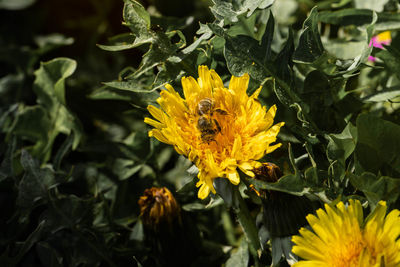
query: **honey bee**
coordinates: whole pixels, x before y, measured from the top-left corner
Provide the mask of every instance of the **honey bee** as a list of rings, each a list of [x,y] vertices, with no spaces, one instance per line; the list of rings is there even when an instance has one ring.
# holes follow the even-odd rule
[[[207,98],[201,99],[198,104],[198,108],[197,111],[200,116],[198,120],[197,126],[201,133],[201,139],[206,142],[215,141],[215,135],[221,131],[221,128],[217,120],[213,116],[215,112],[221,115],[227,115],[227,112],[221,109],[215,109],[215,104],[213,99]]]

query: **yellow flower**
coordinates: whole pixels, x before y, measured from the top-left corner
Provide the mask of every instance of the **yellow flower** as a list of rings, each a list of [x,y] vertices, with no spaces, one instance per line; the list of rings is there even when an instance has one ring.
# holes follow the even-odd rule
[[[400,233],[400,210],[393,210],[385,217],[387,208],[385,201],[380,201],[374,211],[364,222],[362,206],[358,200],[350,200],[348,206],[340,202],[334,207],[325,204],[325,211],[321,209],[317,210],[317,216],[312,215],[308,215],[307,219],[313,231],[303,228],[300,229],[300,235],[292,237],[292,240],[295,244],[292,251],[304,260],[300,261],[293,265],[296,267],[318,267],[322,266],[337,267],[378,267],[382,266],[391,267],[400,266],[400,240],[398,240]]]
[[[261,165],[257,161],[280,146],[281,144],[270,145],[275,141],[283,122],[273,125],[273,121],[276,111],[276,106],[272,106],[268,111],[261,104],[257,98],[261,90],[261,86],[249,97],[246,92],[250,76],[246,74],[241,77],[231,77],[229,88],[225,88],[219,75],[213,70],[209,70],[207,66],[198,66],[199,77],[197,81],[192,77],[182,77],[182,83],[184,99],[170,85],[166,85],[166,89],[161,92],[157,101],[161,108],[149,105],[148,110],[156,120],[145,118],[145,122],[155,127],[149,132],[149,136],[153,136],[162,142],[173,145],[178,153],[187,156],[199,169],[197,188],[200,187],[198,194],[199,198],[203,199],[207,197],[211,190],[214,194],[213,179],[219,177],[224,177],[230,180],[235,185],[239,184],[240,180],[237,167],[250,176],[254,176],[252,169]]]

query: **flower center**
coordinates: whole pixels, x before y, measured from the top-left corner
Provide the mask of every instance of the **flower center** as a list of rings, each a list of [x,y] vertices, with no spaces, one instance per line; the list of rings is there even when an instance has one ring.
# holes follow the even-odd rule
[[[360,241],[352,241],[342,244],[338,244],[336,248],[335,248],[331,251],[330,256],[332,264],[332,266],[337,267],[352,267],[359,266],[359,261],[360,255],[364,247],[363,243]]]

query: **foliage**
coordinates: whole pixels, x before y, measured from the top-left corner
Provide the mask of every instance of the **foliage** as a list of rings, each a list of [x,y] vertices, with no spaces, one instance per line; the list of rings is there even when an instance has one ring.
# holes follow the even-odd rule
[[[398,1],[352,0],[266,0],[138,1],[134,0],[62,1],[0,0],[1,21],[0,34],[0,137],[0,203],[2,214],[0,221],[0,266],[164,266],[168,265],[197,266],[208,264],[219,266],[286,266],[296,260],[291,252],[290,235],[274,233],[270,225],[282,225],[281,233],[304,224],[303,212],[312,212],[323,203],[335,203],[353,198],[360,200],[364,208],[374,208],[381,199],[387,201],[389,209],[400,208],[400,112],[400,50],[400,17]],[[277,138],[284,145],[261,160],[279,165],[284,175],[275,183],[250,178],[242,173],[239,187],[219,178],[214,184],[218,193],[205,200],[197,199],[197,168],[169,146],[147,136],[150,128],[143,123],[149,104],[157,105],[156,101],[167,82],[182,94],[181,77],[196,76],[199,64],[217,70],[226,85],[231,75],[250,74],[249,94],[263,84],[259,100],[267,107],[277,104],[276,122],[286,122]],[[152,232],[142,223],[138,201],[144,190],[153,186],[169,188],[181,207],[182,223],[170,230],[177,234]],[[370,46],[371,37],[389,29],[392,37],[391,44],[381,49]],[[269,200],[262,199],[256,193],[268,191]],[[370,54],[377,58],[375,62],[367,60]],[[292,216],[287,210],[292,209],[298,213]]]

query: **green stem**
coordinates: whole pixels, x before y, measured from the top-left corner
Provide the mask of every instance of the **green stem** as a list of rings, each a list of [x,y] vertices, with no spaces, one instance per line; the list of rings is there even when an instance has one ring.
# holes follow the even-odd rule
[[[257,250],[260,249],[260,244],[258,236],[258,231],[255,222],[248,209],[247,205],[239,192],[238,187],[234,187],[233,192],[235,201],[237,201],[237,205],[234,205],[234,211],[243,230],[245,234],[247,240],[249,244],[249,249],[254,258],[256,267],[258,265],[258,257]]]

